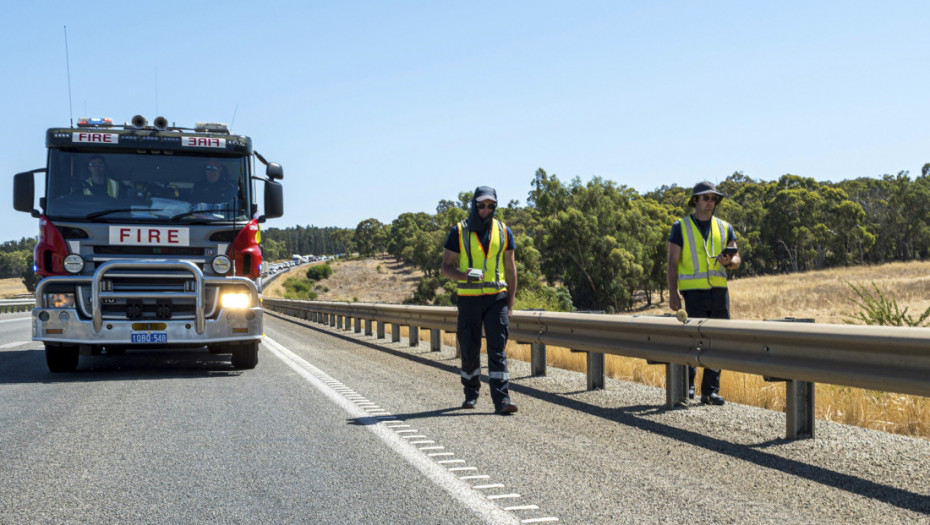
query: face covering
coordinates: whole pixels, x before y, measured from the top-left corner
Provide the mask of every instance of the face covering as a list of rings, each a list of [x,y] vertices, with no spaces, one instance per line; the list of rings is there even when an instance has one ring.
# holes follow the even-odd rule
[[[496,198],[496,192],[493,188],[485,186],[480,186],[475,190],[471,205],[470,214],[468,220],[468,230],[480,233],[485,231],[492,223],[492,221],[496,214],[496,210],[489,215],[487,219],[482,220],[478,214],[477,205],[477,198],[484,195],[492,195]]]

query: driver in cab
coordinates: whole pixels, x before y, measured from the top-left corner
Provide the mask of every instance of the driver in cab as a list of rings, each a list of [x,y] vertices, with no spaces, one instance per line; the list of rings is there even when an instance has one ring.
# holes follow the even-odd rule
[[[119,182],[113,179],[108,176],[108,167],[104,158],[99,155],[94,155],[89,159],[88,166],[89,177],[82,180],[81,186],[82,190],[81,193],[86,196],[98,196],[114,198],[115,199],[119,197],[120,186]]]

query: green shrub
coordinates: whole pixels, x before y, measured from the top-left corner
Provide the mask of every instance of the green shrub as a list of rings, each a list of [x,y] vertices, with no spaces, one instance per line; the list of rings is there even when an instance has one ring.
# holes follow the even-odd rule
[[[332,268],[327,264],[317,265],[312,266],[307,269],[306,274],[307,278],[313,281],[317,281],[328,278],[333,272]]]
[[[860,312],[852,316],[848,316],[847,324],[851,324],[853,320],[860,320],[869,325],[906,326],[928,326],[924,322],[930,315],[930,306],[916,319],[907,314],[908,308],[900,309],[895,299],[886,297],[873,282],[872,287],[875,292],[874,296],[864,285],[860,287],[848,282],[847,283],[860,299],[849,298],[851,302],[860,307]]]
[[[567,289],[563,287],[554,287],[543,284],[537,290],[519,289],[514,306],[515,310],[530,309],[539,309],[550,311],[570,312],[574,310],[570,295]]]
[[[283,284],[285,290],[283,298],[295,300],[315,300],[319,295],[311,289],[311,282],[307,280],[296,277],[289,277]]]

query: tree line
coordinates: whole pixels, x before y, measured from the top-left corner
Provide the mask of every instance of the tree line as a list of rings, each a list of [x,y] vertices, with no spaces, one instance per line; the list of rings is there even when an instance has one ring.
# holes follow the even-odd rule
[[[687,206],[692,187],[663,186],[645,194],[603,178],[563,180],[539,168],[531,181],[525,206],[515,199],[501,204],[496,215],[514,230],[520,287],[520,307],[531,308],[627,311],[638,305],[664,301],[667,240],[672,223],[692,211]],[[843,266],[926,259],[930,252],[930,163],[914,179],[905,171],[876,178],[860,178],[833,183],[787,174],[774,181],[755,180],[737,171],[716,186],[726,195],[716,214],[734,225],[743,262],[733,277],[796,272]],[[422,270],[426,274],[409,302],[443,305],[455,304],[455,285],[438,273],[445,239],[452,227],[467,216],[472,192],[462,191],[453,199],[439,200],[434,213],[406,212],[387,225],[370,217],[353,228],[302,226],[262,230],[262,245],[265,261],[288,259],[293,254],[333,255],[342,253],[369,256],[385,252]],[[31,272],[33,238],[0,244],[0,278],[19,277]]]
[[[541,306],[552,309],[628,311],[636,305],[665,301],[667,242],[672,223],[692,211],[687,205],[692,187],[664,186],[644,194],[601,177],[563,181],[539,168],[532,179],[526,205],[513,200],[498,208],[497,216],[512,228],[517,246],[516,256],[524,307]],[[797,272],[843,266],[926,259],[930,253],[930,164],[913,180],[907,171],[875,178],[860,178],[834,183],[788,174],[773,181],[755,180],[737,171],[716,186],[727,195],[716,213],[735,227],[743,263],[732,277]],[[425,304],[455,304],[454,285],[437,273],[445,239],[453,225],[467,217],[471,192],[460,192],[456,199],[439,201],[435,213],[404,212],[388,225],[371,218],[361,222],[354,231],[341,230],[362,257],[384,252],[418,267],[426,274],[410,301]]]

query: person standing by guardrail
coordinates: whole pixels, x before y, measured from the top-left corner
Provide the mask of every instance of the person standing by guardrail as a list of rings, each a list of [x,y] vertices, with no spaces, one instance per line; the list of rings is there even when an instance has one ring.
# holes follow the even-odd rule
[[[509,319],[512,314],[517,287],[513,232],[504,223],[494,218],[497,205],[496,189],[486,186],[478,186],[473,196],[469,217],[453,227],[445,243],[441,271],[446,276],[456,281],[458,310],[457,337],[461,354],[461,376],[465,397],[463,408],[472,409],[476,407],[480,388],[480,356],[482,325],[486,334],[490,392],[497,414],[512,414],[518,410],[509,397],[509,376],[505,348],[509,333]]]
[[[695,185],[688,206],[696,209],[694,213],[675,222],[672,227],[668,242],[667,280],[669,289],[669,306],[674,312],[682,308],[679,290],[684,297],[685,308],[688,317],[730,319],[726,269],[734,270],[739,266],[741,259],[737,251],[735,232],[730,224],[714,216],[716,208],[725,195],[717,191],[713,183],[705,181]],[[721,371],[704,367],[701,389],[701,400],[703,404],[722,405],[726,402],[719,394]],[[689,397],[694,398],[696,367],[689,367]]]

